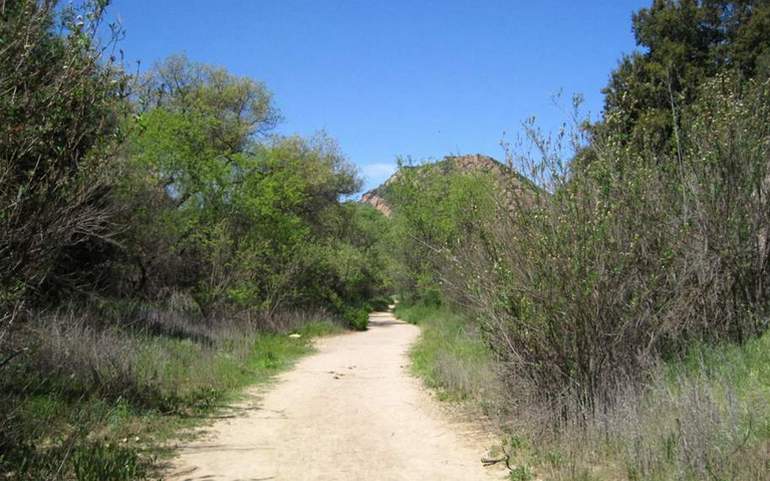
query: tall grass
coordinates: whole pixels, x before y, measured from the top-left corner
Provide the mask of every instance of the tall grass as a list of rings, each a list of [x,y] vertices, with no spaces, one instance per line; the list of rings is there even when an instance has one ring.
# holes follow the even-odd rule
[[[617,392],[614,407],[593,418],[587,426],[575,425],[563,430],[544,433],[538,438],[532,437],[532,449],[527,453],[539,462],[546,479],[571,480],[583,478],[676,481],[703,480],[757,481],[765,480],[770,469],[770,380],[768,373],[770,359],[770,333],[741,345],[729,345],[716,348],[704,345],[693,348],[684,360],[669,362],[658,367],[650,380],[641,387]],[[522,432],[533,431],[522,423],[519,427]]]
[[[398,306],[398,317],[421,326],[423,332],[411,354],[413,371],[448,400],[473,402],[494,415],[508,437],[503,446],[511,457],[510,464],[518,470],[511,477],[533,472],[538,479],[566,481],[613,480],[693,481],[697,480],[738,481],[764,481],[770,469],[770,333],[741,345],[712,346],[701,344],[691,347],[684,359],[658,363],[642,385],[630,385],[613,393],[612,408],[600,409],[596,416],[553,429],[548,409],[536,404],[511,405],[502,394],[505,370],[474,329],[470,318],[459,310],[433,305]]]
[[[692,343],[743,342],[766,331],[770,270],[770,181],[767,158],[770,151],[770,84],[764,82],[741,83],[727,75],[702,85],[701,100],[684,110],[671,112],[683,119],[676,152],[651,152],[628,148],[619,133],[587,138],[584,130],[576,129],[571,137],[544,138],[532,129],[531,140],[541,156],[521,160],[545,188],[508,198],[500,192],[496,218],[469,231],[457,248],[439,249],[434,261],[445,291],[457,302],[471,308],[507,373],[503,378],[512,406],[525,403],[551,412],[547,423],[556,427],[588,422],[610,410],[620,391],[631,385],[641,386],[660,360],[681,356]],[[561,155],[571,147],[576,160],[565,163]]]
[[[395,315],[402,320],[418,325],[421,329],[419,341],[410,351],[411,368],[414,373],[424,380],[427,386],[435,390],[440,399],[469,402],[483,408],[495,409],[501,407],[502,393],[500,392],[495,361],[476,325],[457,312],[446,306],[424,303],[400,304],[395,308]]]
[[[164,306],[114,306],[86,309],[81,306],[39,316],[35,322],[28,322],[7,342],[7,349],[23,346],[24,352],[4,366],[0,388],[0,479],[36,480],[41,479],[113,480],[144,479],[153,475],[155,456],[162,441],[184,427],[202,421],[228,405],[242,387],[264,381],[312,349],[311,338],[341,329],[335,320],[323,312],[283,314],[271,318],[277,329],[266,331],[261,320],[223,319],[205,323],[193,316],[182,322],[181,303]],[[286,336],[290,332],[300,333],[300,338]]]

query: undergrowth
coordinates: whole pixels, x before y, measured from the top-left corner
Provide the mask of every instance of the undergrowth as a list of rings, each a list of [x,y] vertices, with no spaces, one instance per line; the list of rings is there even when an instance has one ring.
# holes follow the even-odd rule
[[[266,381],[312,349],[311,339],[342,329],[319,313],[315,320],[301,319],[301,325],[269,332],[226,321],[181,331],[152,332],[145,326],[101,327],[92,319],[80,318],[76,323],[72,313],[41,316],[37,324],[25,326],[26,332],[19,334],[31,346],[3,367],[0,392],[0,479],[18,480],[65,479],[111,481],[155,479],[159,476],[159,461],[166,456],[162,443],[171,437],[186,436],[187,429],[210,419],[236,399],[240,390],[245,386]]]
[[[500,395],[495,389],[496,381],[493,357],[484,342],[479,331],[461,315],[444,306],[417,303],[409,305],[399,304],[395,310],[395,315],[404,321],[419,325],[421,329],[421,335],[417,344],[412,348],[410,355],[412,371],[425,381],[428,386],[436,391],[440,399],[460,401],[475,401],[486,405],[490,399]]]
[[[514,469],[510,479],[536,479],[566,481],[602,481],[607,480],[650,481],[764,481],[770,469],[770,333],[742,344],[700,345],[692,347],[682,359],[671,359],[655,368],[643,386],[616,393],[613,406],[594,416],[555,430],[542,421],[548,417],[536,404],[515,406],[512,412],[494,406],[504,401],[493,387],[503,382],[494,357],[465,315],[444,306],[418,304],[398,306],[396,313],[401,319],[420,325],[423,333],[411,353],[413,371],[446,400],[472,402],[501,416],[495,419],[505,434],[504,448]]]

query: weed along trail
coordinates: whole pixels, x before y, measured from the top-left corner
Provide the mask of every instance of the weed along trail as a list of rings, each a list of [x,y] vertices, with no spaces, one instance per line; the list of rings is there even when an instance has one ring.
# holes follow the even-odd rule
[[[419,334],[419,328],[396,319],[389,313],[372,314],[368,331],[324,338],[317,343],[318,352],[300,361],[293,370],[280,376],[274,384],[251,390],[236,417],[221,420],[211,426],[200,440],[181,446],[168,480],[273,480],[292,481],[307,480],[394,481],[403,480],[426,481],[465,481],[503,479],[505,474],[495,468],[483,468],[480,461],[487,447],[479,434],[470,432],[469,427],[450,421],[416,379],[409,375],[407,351]]]

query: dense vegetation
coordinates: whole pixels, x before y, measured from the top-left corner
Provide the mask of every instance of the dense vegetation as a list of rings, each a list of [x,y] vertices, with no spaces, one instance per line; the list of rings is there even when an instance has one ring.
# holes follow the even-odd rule
[[[769,365],[770,337],[769,333],[740,345],[695,345],[680,359],[668,361],[648,371],[643,387],[633,386],[616,394],[613,408],[592,417],[581,425],[554,429],[548,425],[549,413],[542,405],[531,403],[521,407],[511,403],[511,393],[500,379],[506,371],[486,342],[477,322],[466,312],[454,306],[421,303],[399,306],[395,311],[400,318],[419,324],[422,330],[421,339],[411,353],[413,371],[439,393],[439,398],[462,402],[473,419],[501,432],[503,440],[488,459],[506,460],[511,469],[511,479],[522,481],[538,479],[600,481],[610,479],[644,480],[765,479],[768,468],[767,446],[770,409],[767,399],[770,388]]]
[[[385,249],[380,233],[386,220],[372,207],[344,200],[360,188],[358,173],[328,136],[284,137],[271,133],[281,118],[270,91],[262,83],[175,55],[138,76],[126,74],[116,44],[123,33],[114,25],[102,25],[107,0],[64,5],[54,1],[14,0],[0,3],[0,479],[132,479],[147,475],[148,456],[140,455],[188,416],[201,416],[244,384],[258,380],[308,349],[307,339],[341,324],[365,330],[371,303],[388,291]],[[299,341],[277,333],[304,332]]]
[[[760,480],[766,477],[770,419],[763,354],[767,328],[770,209],[768,191],[770,148],[770,85],[767,74],[767,47],[770,43],[770,6],[767,2],[659,1],[634,15],[634,28],[641,51],[625,58],[611,77],[602,118],[597,123],[579,116],[579,99],[570,124],[557,136],[542,135],[532,124],[525,124],[534,157],[511,150],[507,161],[539,186],[481,173],[448,172],[441,178],[423,175],[421,169],[402,169],[397,183],[390,186],[394,225],[402,239],[400,287],[405,304],[448,305],[464,314],[467,334],[479,332],[495,358],[497,412],[517,439],[530,441],[538,473],[553,479],[677,479]],[[415,361],[429,381],[459,393],[479,392],[472,382],[461,383],[443,367],[452,363],[487,380],[485,363],[468,357],[455,318],[442,326],[428,308],[424,349],[415,351]]]
[[[158,442],[177,428],[211,413],[243,385],[264,378],[310,348],[307,339],[340,327],[366,328],[368,310],[393,291],[400,295],[399,315],[424,325],[423,341],[413,351],[413,369],[448,398],[474,401],[507,432],[513,479],[741,480],[762,481],[770,470],[770,388],[768,372],[768,276],[770,272],[770,2],[757,0],[658,0],[632,17],[639,51],[622,59],[605,89],[605,111],[597,121],[580,117],[578,99],[569,125],[551,137],[526,124],[530,145],[489,169],[457,169],[451,161],[404,169],[380,192],[392,209],[389,219],[370,206],[345,200],[361,188],[356,171],[329,136],[283,137],[272,131],[282,118],[267,85],[175,55],[137,76],[124,71],[116,43],[122,34],[117,26],[102,25],[107,0],[93,0],[78,6],[32,0],[0,0],[0,477],[10,479],[139,479],[149,477]]]

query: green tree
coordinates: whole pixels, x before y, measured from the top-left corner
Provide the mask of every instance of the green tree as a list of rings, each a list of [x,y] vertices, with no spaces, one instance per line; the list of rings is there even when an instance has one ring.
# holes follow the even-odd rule
[[[437,301],[441,291],[453,287],[444,284],[447,270],[453,268],[453,255],[464,246],[478,242],[477,235],[495,214],[496,196],[501,193],[501,183],[491,173],[480,171],[465,172],[456,168],[449,158],[437,163],[420,166],[401,166],[398,176],[389,188],[388,198],[393,205],[393,234],[396,244],[395,250],[399,264],[396,283],[404,297],[415,297],[427,301]]]
[[[704,81],[725,70],[737,71],[743,78],[766,77],[770,72],[770,4],[767,0],[654,0],[651,7],[643,9],[633,15],[633,29],[637,44],[641,50],[623,58],[605,90],[604,120],[594,129],[600,135],[610,130],[617,140],[656,152],[672,151],[675,147],[681,109],[695,101],[699,87]]]
[[[361,185],[356,172],[332,139],[322,133],[310,139],[267,135],[278,119],[270,94],[261,83],[231,75],[223,70],[191,62],[183,57],[173,57],[157,66],[145,81],[138,99],[138,127],[127,151],[129,169],[124,191],[127,202],[137,204],[126,223],[132,226],[129,243],[136,247],[137,266],[126,271],[147,293],[161,292],[163,287],[190,291],[206,315],[222,308],[255,308],[268,313],[291,306],[345,302],[351,294],[347,280],[340,280],[335,249],[341,248],[339,234],[334,226],[349,216],[340,199],[357,191]]]

